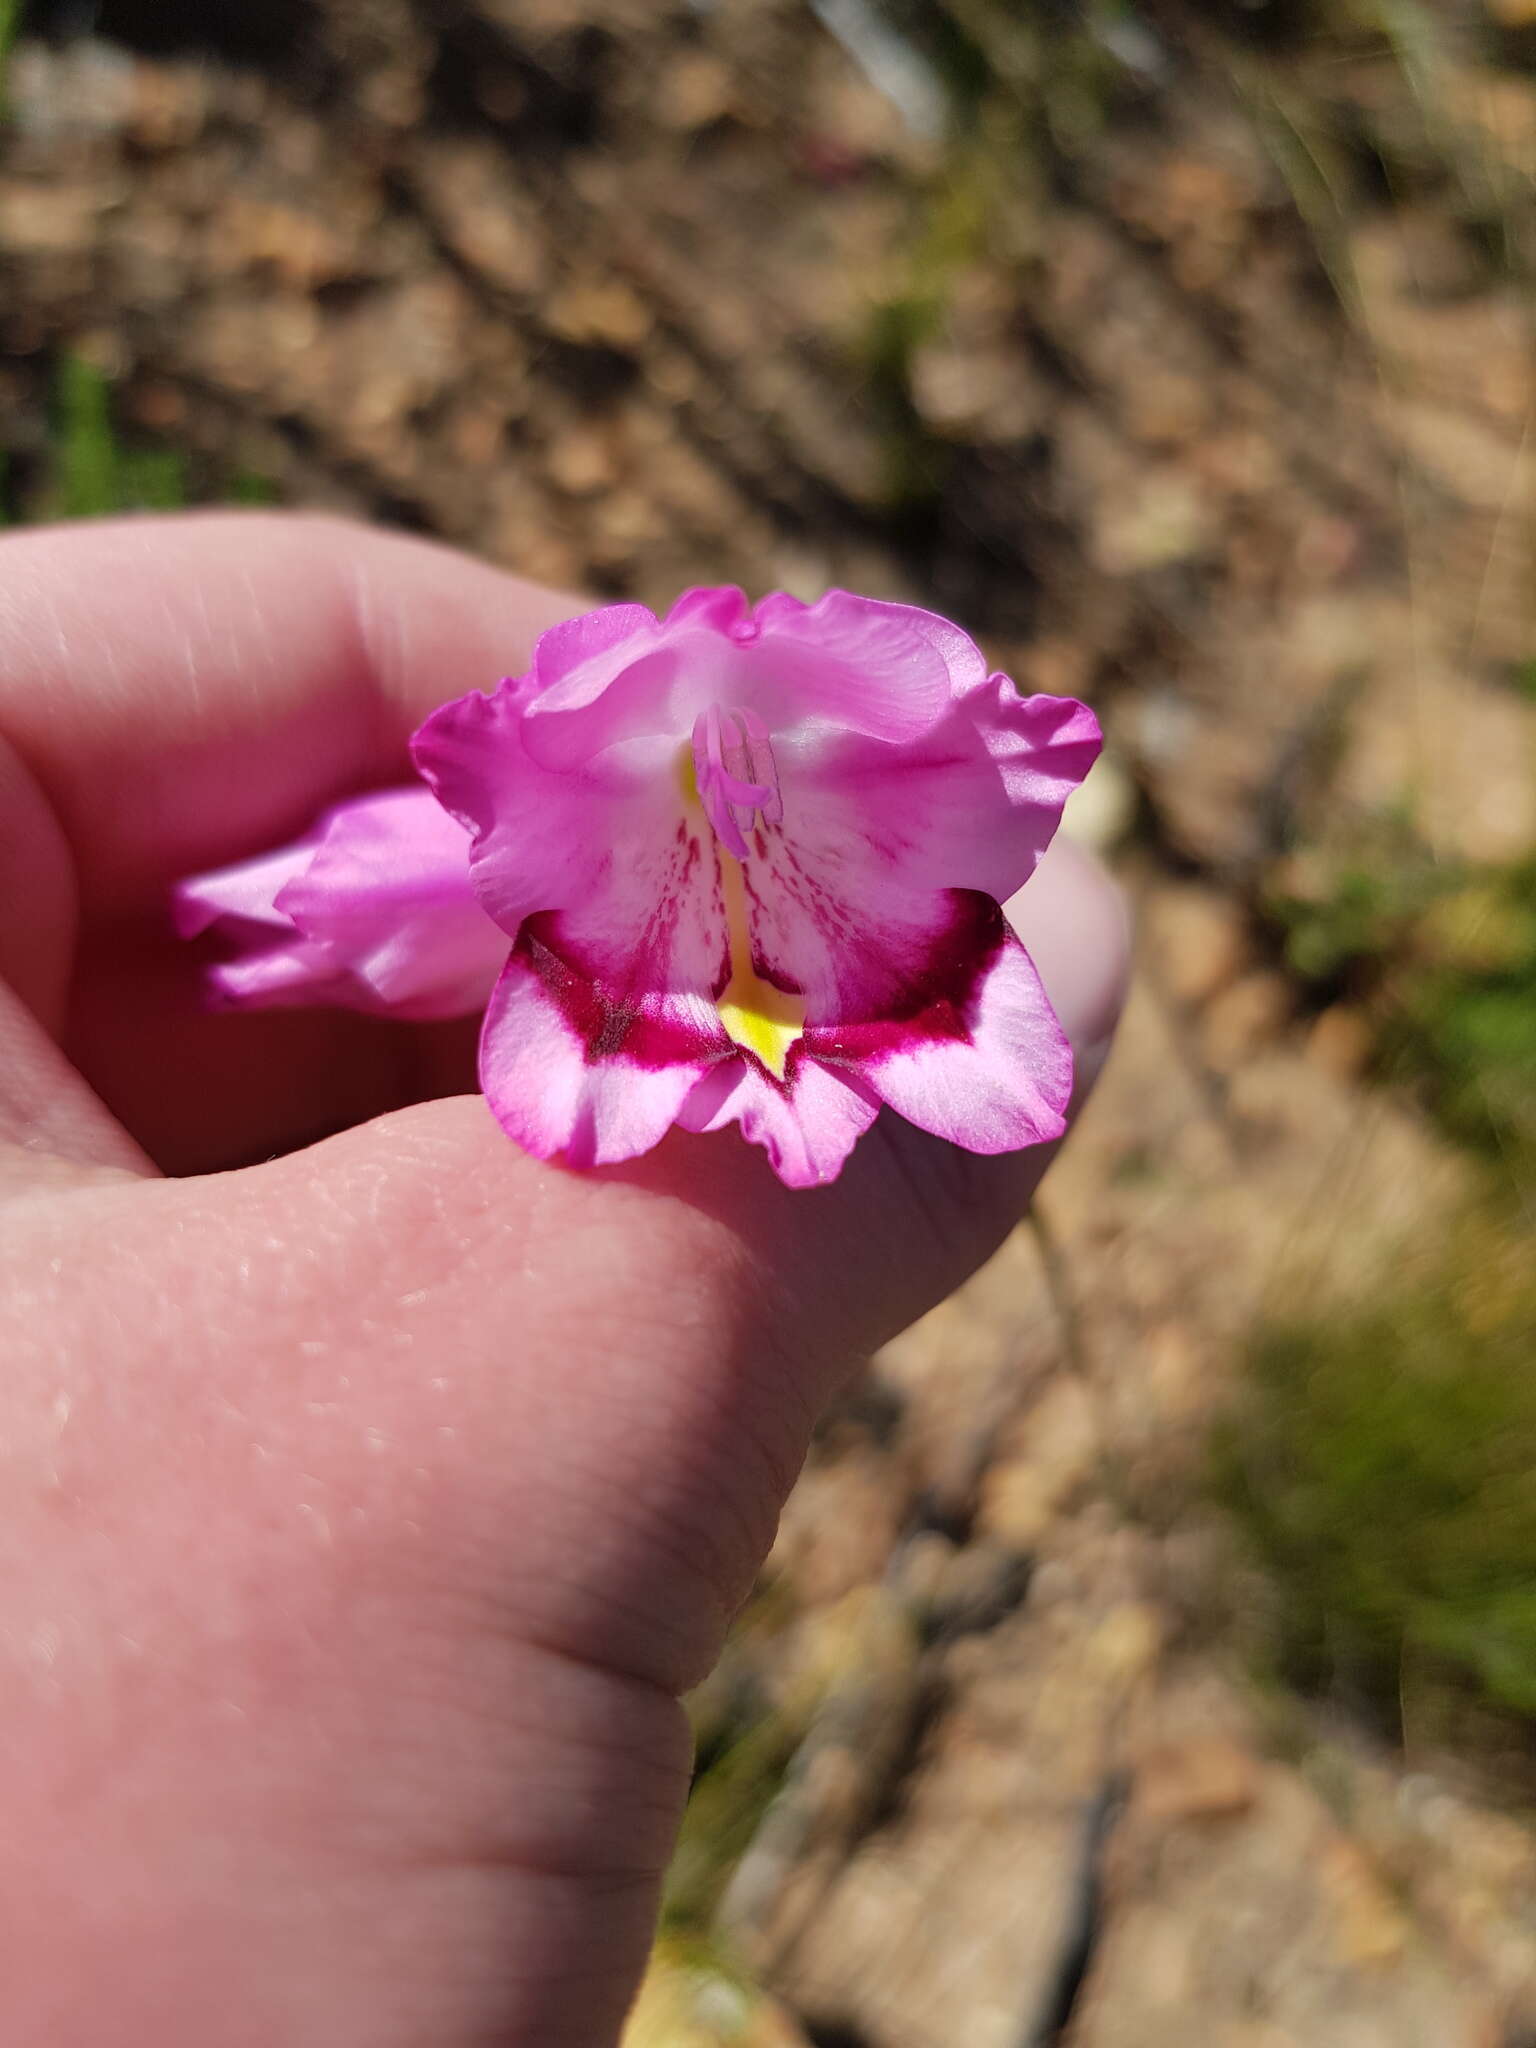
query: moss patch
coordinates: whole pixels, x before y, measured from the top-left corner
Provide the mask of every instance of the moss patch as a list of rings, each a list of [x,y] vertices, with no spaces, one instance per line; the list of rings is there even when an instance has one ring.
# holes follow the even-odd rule
[[[1397,1718],[1402,1712],[1405,1680],[1448,1686],[1469,1702],[1536,1719],[1536,1281],[1517,1220],[1501,1209],[1469,1220],[1431,1266],[1416,1273],[1400,1293],[1339,1320],[1273,1326],[1256,1341],[1251,1397],[1221,1445],[1222,1484],[1274,1578],[1276,1648],[1284,1676],[1312,1691],[1334,1691]]]

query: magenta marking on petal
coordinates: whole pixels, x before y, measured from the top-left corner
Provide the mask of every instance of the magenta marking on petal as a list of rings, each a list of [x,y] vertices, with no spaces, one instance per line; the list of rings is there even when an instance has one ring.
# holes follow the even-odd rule
[[[530,919],[514,949],[514,956],[531,968],[582,1043],[587,1065],[621,1057],[631,1065],[649,1070],[682,1065],[702,1066],[736,1051],[714,1018],[715,1028],[697,1024],[654,1001],[620,995],[571,964],[540,933],[547,920]]]
[[[1061,1136],[1072,1085],[1072,1052],[1029,957],[990,899],[967,892],[952,892],[952,914],[907,1001],[873,1016],[808,1029],[804,1048],[811,1059],[858,1070],[880,1098],[908,1121],[975,1152],[990,1154],[1017,1150]]]
[[[558,991],[544,975],[530,947],[514,951],[491,997],[481,1037],[480,1074],[487,1102],[509,1136],[538,1158],[563,1156],[567,1166],[584,1168],[631,1159],[649,1150],[661,1139],[708,1066],[714,1048],[704,1047],[695,1058],[643,1067],[623,1051],[594,1061]],[[651,998],[665,1006],[669,998]]]
[[[970,892],[951,891],[952,913],[949,922],[933,934],[922,972],[896,1000],[888,997],[880,1015],[850,1018],[808,1028],[805,1050],[815,1057],[864,1064],[924,1041],[963,1040],[969,1037],[975,994],[1010,937],[1001,909],[992,899]]]

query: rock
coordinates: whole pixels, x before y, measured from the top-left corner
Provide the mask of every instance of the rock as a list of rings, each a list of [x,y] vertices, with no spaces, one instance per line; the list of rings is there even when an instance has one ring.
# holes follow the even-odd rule
[[[1167,1633],[1167,1616],[1150,1601],[1123,1601],[1112,1608],[1098,1623],[1088,1641],[1088,1657],[1098,1679],[1115,1687],[1128,1687],[1152,1672]]]
[[[1250,947],[1244,915],[1230,896],[1206,884],[1161,882],[1144,899],[1139,910],[1144,946],[1155,980],[1176,1002],[1198,1008],[1235,981],[1249,957]]]
[[[1004,343],[966,348],[946,339],[929,342],[915,352],[910,371],[912,398],[923,420],[939,434],[983,433],[990,440],[1005,441],[1019,438],[1037,429],[1047,397],[1019,362],[1017,351]]]
[[[1520,858],[1536,846],[1536,778],[1529,767],[1536,742],[1536,707],[1507,691],[1405,648],[1398,658],[1412,664],[1413,688],[1403,690],[1400,673],[1384,662],[1358,708],[1336,783],[1337,796],[1377,814],[1409,802],[1416,827],[1439,857],[1498,863]]]
[[[1100,1452],[1099,1431],[1088,1391],[1074,1376],[1062,1374],[1019,1424],[1016,1448],[1001,1447],[982,1480],[977,1516],[977,1528],[993,1541],[1024,1555],[1033,1550],[1063,1504],[1070,1500],[1093,1469]]]
[[[603,345],[622,351],[631,351],[643,343],[651,330],[652,316],[644,301],[628,286],[614,279],[577,279],[557,289],[542,303],[542,315],[551,332],[571,342]]]
[[[1217,541],[1214,507],[1193,476],[1167,466],[1142,478],[1127,497],[1104,502],[1093,541],[1096,566],[1111,577],[1146,572],[1210,555]]]
[[[595,424],[569,427],[557,434],[546,455],[547,473],[558,488],[573,496],[584,497],[611,487],[620,473],[611,435]]]
[[[1148,1821],[1224,1819],[1250,1810],[1258,1796],[1262,1773],[1261,1762],[1250,1750],[1229,1739],[1209,1737],[1153,1750],[1136,1762],[1133,1799],[1136,1812]]]
[[[1219,1072],[1232,1072],[1279,1037],[1294,1008],[1295,994],[1288,979],[1277,971],[1253,970],[1222,990],[1210,1001],[1202,1021],[1200,1044],[1206,1060]]]
[[[1333,1937],[1340,1957],[1346,1964],[1368,1968],[1397,1959],[1409,1941],[1409,1921],[1358,1844],[1340,1836],[1329,1842],[1318,1864],[1318,1873],[1331,1907]]]
[[[712,52],[698,51],[686,53],[665,69],[651,104],[656,117],[668,127],[687,132],[704,128],[731,111],[737,103],[738,81],[728,64]]]
[[[782,1516],[767,1570],[793,1584],[798,1599],[819,1609],[879,1580],[898,1545],[903,1520],[909,1512],[909,1476],[895,1460],[866,1445],[856,1445],[839,1457],[814,1454]]]
[[[54,256],[78,253],[90,247],[97,233],[101,213],[122,195],[114,183],[50,187],[19,180],[0,182],[0,244],[13,256]]]
[[[1368,1067],[1376,1045],[1376,1032],[1362,1010],[1346,1004],[1336,1004],[1319,1013],[1307,1035],[1307,1057],[1334,1078],[1347,1082],[1358,1079]]]
[[[547,285],[551,251],[535,212],[517,186],[509,186],[506,160],[493,145],[457,139],[441,151],[420,154],[412,164],[413,187],[451,248],[492,285],[514,295],[530,295]]]

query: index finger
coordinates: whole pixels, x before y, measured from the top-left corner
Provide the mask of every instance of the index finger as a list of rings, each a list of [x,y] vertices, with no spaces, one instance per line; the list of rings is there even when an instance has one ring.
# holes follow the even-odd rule
[[[320,517],[251,512],[137,518],[39,530],[0,540],[0,729],[39,784],[72,849],[83,907],[112,913],[149,907],[179,875],[239,857],[301,831],[330,799],[407,774],[406,738],[436,704],[524,668],[537,634],[581,605],[433,543]]]

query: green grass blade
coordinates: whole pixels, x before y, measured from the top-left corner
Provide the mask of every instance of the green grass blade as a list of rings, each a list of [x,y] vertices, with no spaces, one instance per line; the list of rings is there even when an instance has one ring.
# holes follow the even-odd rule
[[[6,78],[7,63],[20,29],[25,0],[0,0],[0,122],[4,121],[7,115]]]
[[[56,453],[59,510],[65,518],[98,517],[120,509],[123,501],[119,454],[112,424],[109,384],[101,372],[79,355],[67,354],[58,363],[55,388]]]

